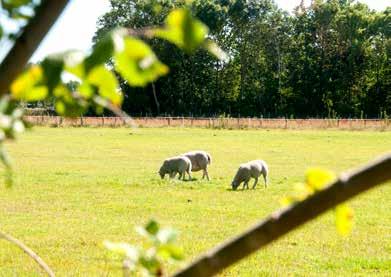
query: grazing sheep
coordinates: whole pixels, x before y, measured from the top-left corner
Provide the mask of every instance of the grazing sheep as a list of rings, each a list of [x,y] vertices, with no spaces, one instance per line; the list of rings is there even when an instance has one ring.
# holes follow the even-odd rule
[[[187,172],[190,181],[192,179],[191,176],[190,171],[191,173],[192,165],[190,159],[185,156],[177,156],[165,160],[162,165],[159,171],[159,174],[163,180],[165,175],[165,174],[169,174],[170,178],[174,178],[175,177],[178,172],[179,174],[179,179],[185,180],[185,173]]]
[[[265,187],[267,187],[268,166],[267,165],[264,161],[260,160],[255,160],[240,165],[240,166],[232,182],[232,189],[235,190],[239,187],[242,182],[244,182],[243,187],[243,189],[247,187],[248,190],[248,183],[250,179],[251,178],[255,178],[255,181],[253,187],[254,190],[256,186],[258,181],[258,177],[262,174],[265,182]]]
[[[207,152],[203,151],[192,151],[183,154],[181,155],[187,157],[191,160],[192,166],[192,171],[194,172],[198,171],[203,170],[203,174],[202,178],[203,180],[206,175],[207,180],[209,181],[210,179],[208,173],[208,169],[207,171],[208,164],[211,164],[211,157]]]

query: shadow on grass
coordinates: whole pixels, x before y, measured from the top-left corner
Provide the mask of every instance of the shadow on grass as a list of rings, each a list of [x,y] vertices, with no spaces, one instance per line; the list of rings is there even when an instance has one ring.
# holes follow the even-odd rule
[[[239,188],[241,189],[235,189],[235,190],[231,188],[227,188],[226,191],[239,192],[249,191],[253,191],[258,190],[257,186],[256,188],[251,188],[245,189]]]

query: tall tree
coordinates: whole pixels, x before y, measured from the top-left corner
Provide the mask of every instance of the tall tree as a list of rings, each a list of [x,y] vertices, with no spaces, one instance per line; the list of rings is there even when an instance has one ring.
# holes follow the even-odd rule
[[[323,117],[332,116],[355,117],[373,117],[384,116],[391,113],[390,98],[390,8],[382,12],[375,12],[363,4],[350,0],[314,0],[308,8],[302,2],[291,15],[280,10],[272,0],[194,0],[191,5],[192,12],[210,27],[210,35],[228,54],[228,61],[218,61],[201,49],[191,56],[178,50],[175,46],[154,39],[149,42],[162,60],[170,67],[171,73],[147,88],[141,89],[131,88],[121,80],[121,85],[125,93],[125,109],[131,113],[159,113],[174,115],[208,115],[227,114],[235,116],[268,116]],[[169,10],[184,5],[182,0],[153,0],[149,1],[135,0],[111,0],[113,9],[99,20],[95,41],[109,30],[119,25],[132,28],[161,24]]]

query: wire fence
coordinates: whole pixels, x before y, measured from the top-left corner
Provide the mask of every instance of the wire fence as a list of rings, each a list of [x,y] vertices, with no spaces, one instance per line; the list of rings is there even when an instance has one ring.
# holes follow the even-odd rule
[[[264,118],[220,118],[178,117],[132,117],[132,125],[139,127],[190,127],[205,128],[228,129],[335,129],[358,130],[370,129],[375,130],[391,130],[391,120],[387,119],[288,119],[280,118],[276,119]],[[119,117],[87,117],[65,118],[58,116],[24,116],[25,120],[31,124],[41,126],[64,127],[121,127],[129,125],[129,120]]]

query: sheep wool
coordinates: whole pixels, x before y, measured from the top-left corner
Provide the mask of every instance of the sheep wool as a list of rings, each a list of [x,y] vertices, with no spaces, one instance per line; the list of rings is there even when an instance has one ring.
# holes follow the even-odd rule
[[[198,150],[196,151],[192,151],[182,154],[182,156],[186,156],[187,157],[191,160],[192,166],[192,171],[194,172],[198,171],[203,170],[203,174],[202,179],[206,177],[208,181],[210,180],[208,172],[208,165],[211,164],[211,159],[212,161],[210,154],[204,151]]]
[[[249,189],[248,184],[250,178],[254,178],[255,180],[253,187],[254,190],[256,186],[257,185],[259,176],[263,176],[265,183],[265,187],[267,187],[268,179],[268,167],[265,161],[261,160],[254,160],[240,165],[234,178],[231,184],[233,190],[235,190],[239,187],[241,183],[245,183],[243,185],[243,189],[245,188]]]
[[[190,173],[192,168],[192,164],[190,159],[185,156],[177,156],[175,157],[169,158],[165,160],[160,168],[159,173],[159,174],[163,180],[165,178],[163,177],[167,174],[171,177],[169,178],[174,178],[178,172],[179,175],[179,179],[185,180],[185,174],[187,173],[189,177],[189,180],[191,180],[191,175]]]

